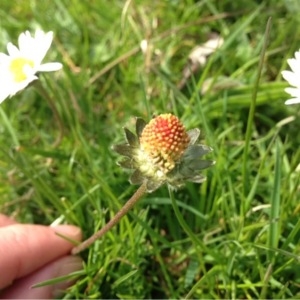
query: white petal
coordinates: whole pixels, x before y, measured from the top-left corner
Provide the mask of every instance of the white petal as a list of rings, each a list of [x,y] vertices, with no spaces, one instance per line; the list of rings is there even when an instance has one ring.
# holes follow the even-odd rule
[[[34,37],[32,37],[29,31],[24,32],[26,33],[21,33],[18,39],[18,45],[21,52],[24,53],[29,49],[27,48],[32,48],[36,45],[34,44],[35,42]]]
[[[7,55],[3,53],[0,53],[0,64],[5,64],[10,61],[10,57]]]
[[[295,52],[295,56],[296,60],[299,60],[300,62],[300,51],[296,51],[298,52]]]
[[[39,42],[41,57],[40,56],[41,62],[43,58],[44,58],[50,47],[53,39],[53,32],[49,31],[51,32],[49,32],[43,36],[42,42]]]
[[[19,83],[17,83],[14,81],[12,76],[9,76],[10,74],[3,71],[0,74],[0,87],[1,85],[0,94],[0,103],[4,101],[5,99],[14,95],[25,88],[29,83],[37,79],[37,76],[33,75],[30,76],[25,80]]]
[[[290,85],[295,87],[291,87],[285,88],[285,91],[293,97],[295,97],[285,101],[285,104],[288,105],[300,103],[300,51],[296,51],[294,55],[295,58],[288,59],[287,61],[292,71],[286,71],[286,70],[281,72],[283,77]]]
[[[300,73],[300,60],[299,60],[292,58],[293,59],[288,59],[287,61],[289,65],[294,73]]]
[[[43,64],[38,67],[37,71],[42,72],[48,72],[60,70],[63,66],[61,63],[55,62],[51,62],[53,63],[47,63]]]
[[[289,88],[285,88],[285,92],[286,92],[292,96],[295,97],[299,97],[300,99],[300,89],[296,88],[287,87]]]
[[[53,36],[53,31],[50,31],[46,33],[40,29],[37,29],[35,33],[35,38],[38,39],[51,39],[52,42]]]
[[[53,37],[53,32],[51,31],[47,33],[45,33],[41,30],[37,29],[39,30],[36,30],[35,35],[32,37],[28,31],[27,31],[19,36],[19,48],[22,55],[23,56],[35,62],[35,65],[39,65],[45,56],[51,45]]]
[[[28,84],[37,79],[39,78],[36,76],[31,76],[29,77],[25,80],[17,84],[15,84],[11,85],[10,97],[11,96],[12,96],[16,94],[18,92],[24,89],[28,86]]]
[[[34,36],[35,39],[39,39],[39,38],[44,36],[45,35],[44,31],[43,31],[40,29],[36,29]]]
[[[288,81],[289,84],[296,87],[300,87],[300,82],[299,78],[297,78],[293,72],[289,71],[283,71],[281,72],[283,77],[286,81]]]
[[[38,79],[38,77],[34,75],[33,75],[29,77],[25,80],[25,81],[20,84],[20,90],[25,88],[27,85],[33,81]],[[21,87],[22,85],[22,89]]]
[[[38,33],[36,33],[35,46],[35,56],[34,58],[37,63],[40,64],[44,58],[50,47],[53,39],[53,32],[51,31],[45,34],[45,33],[38,31]]]
[[[286,105],[299,104],[300,104],[300,98],[292,98],[294,99],[290,99],[286,101],[285,102]]]
[[[37,79],[39,77],[35,76],[31,76],[29,77],[24,81],[14,86],[14,90],[12,91],[11,96],[24,89],[28,86],[28,84]]]
[[[35,77],[36,70],[29,65],[27,64],[26,63],[23,67],[23,71],[26,76],[26,81],[29,78],[33,77],[31,76]]]
[[[34,38],[33,39],[28,31],[24,32],[26,33],[21,33],[18,40],[18,43],[20,51],[24,57],[30,57],[35,55],[36,48]]]
[[[28,34],[30,35],[28,31],[24,32],[26,33],[21,33],[19,36],[18,41],[18,45],[21,52],[24,52],[24,49],[23,49],[29,42],[30,44],[30,40],[31,38],[32,37],[28,36]]]
[[[20,52],[19,53],[19,49],[16,46],[11,43],[8,43],[7,46],[7,50],[9,55],[12,56],[18,56]]]
[[[10,90],[7,88],[3,88],[3,86],[0,90],[0,103],[1,103],[7,98],[10,96]]]

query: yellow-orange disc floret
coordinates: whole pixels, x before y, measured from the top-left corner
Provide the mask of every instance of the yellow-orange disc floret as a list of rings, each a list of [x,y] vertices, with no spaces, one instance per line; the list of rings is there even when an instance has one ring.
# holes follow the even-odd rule
[[[189,143],[189,137],[183,125],[177,117],[171,114],[162,114],[155,118],[150,121],[145,127],[141,135],[140,140],[140,145],[144,152],[148,154],[155,164],[159,166],[162,171],[167,172],[171,170],[175,167],[176,161],[179,160],[184,151],[187,147]]]

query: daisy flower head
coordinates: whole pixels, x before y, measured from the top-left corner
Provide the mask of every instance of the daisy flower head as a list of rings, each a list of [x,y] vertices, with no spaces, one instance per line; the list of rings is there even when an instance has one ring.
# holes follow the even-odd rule
[[[214,164],[214,161],[201,159],[202,156],[212,151],[212,148],[196,143],[200,134],[200,129],[194,129],[187,131],[177,117],[171,114],[162,114],[152,119],[147,125],[143,119],[137,118],[136,123],[136,135],[126,128],[124,129],[127,143],[113,146],[114,150],[126,158],[118,163],[124,168],[133,169],[134,171],[130,178],[131,184],[139,184],[146,183],[147,191],[151,192],[155,190],[165,183],[174,188],[180,187],[187,181],[200,183],[205,180],[205,176],[198,174],[200,170],[207,168]]]
[[[8,55],[0,52],[0,82],[1,86],[0,93],[0,103],[4,101],[7,97],[11,97],[24,88],[31,82],[38,78],[36,74],[39,72],[43,72],[56,71],[62,68],[62,64],[57,62],[47,63],[42,64],[42,61],[50,47],[53,39],[53,32],[51,31],[46,33],[41,30],[37,29],[32,37],[29,31],[21,33],[18,39],[18,47],[9,42],[7,45],[7,49]]]
[[[287,105],[295,104],[299,104],[300,102],[300,51],[296,51],[295,53],[295,57],[287,60],[288,63],[291,69],[291,71],[287,70],[281,72],[283,77],[292,87],[285,88],[285,91],[293,97],[284,102]]]

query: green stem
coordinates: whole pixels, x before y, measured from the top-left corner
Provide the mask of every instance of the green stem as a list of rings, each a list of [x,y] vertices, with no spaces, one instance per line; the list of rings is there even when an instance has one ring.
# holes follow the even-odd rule
[[[282,211],[280,198],[281,192],[280,187],[281,189],[281,173],[282,163],[280,149],[280,144],[277,138],[276,145],[275,160],[274,181],[274,185],[272,190],[271,203],[270,219],[269,236],[268,244],[271,249],[277,248],[280,235],[280,212]],[[275,253],[269,250],[268,257],[270,263],[275,263]]]
[[[206,246],[198,239],[185,221],[181,213],[180,212],[171,187],[169,185],[168,187],[169,193],[172,203],[173,208],[177,219],[179,223],[188,236],[189,236],[193,243],[195,247],[196,251],[196,255],[198,256],[198,260],[203,273],[203,275],[207,273],[202,253],[204,251],[209,252]]]
[[[64,127],[63,122],[55,105],[53,98],[51,98],[51,97],[47,91],[40,82],[39,80],[38,80],[33,83],[34,86],[38,91],[42,97],[46,99],[52,111],[58,125],[59,130],[59,134],[57,138],[53,144],[53,147],[57,147],[61,142],[64,135]]]
[[[121,219],[134,205],[145,193],[147,191],[146,184],[147,183],[143,183],[139,188],[133,195],[110,221],[102,228],[97,232],[94,234],[89,238],[77,246],[73,248],[71,252],[72,252],[73,255],[77,254],[82,251],[88,247],[98,239],[101,237],[114,226],[118,223]]]
[[[249,182],[249,173],[248,164],[249,156],[248,158],[249,152],[249,147],[252,134],[252,130],[253,122],[255,111],[257,94],[258,90],[259,83],[263,67],[266,52],[269,38],[271,23],[271,18],[269,18],[267,23],[264,40],[263,47],[261,53],[258,67],[258,71],[255,83],[254,84],[254,88],[251,101],[249,113],[247,122],[247,126],[245,139],[245,143],[243,155],[243,167],[242,171],[243,183],[243,189],[244,195],[245,197],[250,187]],[[243,204],[243,209],[243,215],[245,213]]]
[[[3,120],[11,136],[14,143],[14,147],[19,147],[20,145],[17,137],[13,128],[12,127],[12,126],[8,118],[7,117],[6,113],[3,110],[1,106],[0,109],[0,113]]]
[[[179,223],[183,229],[193,242],[194,243],[196,248],[201,248],[198,250],[206,250],[207,252],[207,247],[202,243],[200,241],[195,235],[188,225],[185,221],[181,213],[180,212],[179,208],[175,199],[174,194],[171,187],[169,185],[168,187],[169,193],[174,211]],[[198,255],[200,253],[199,251]]]

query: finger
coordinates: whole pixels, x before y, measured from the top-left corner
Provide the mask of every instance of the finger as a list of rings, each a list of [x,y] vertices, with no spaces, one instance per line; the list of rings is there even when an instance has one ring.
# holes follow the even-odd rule
[[[2,227],[10,225],[17,224],[17,222],[13,219],[3,214],[0,214],[0,227]]]
[[[57,258],[69,253],[71,249],[74,245],[54,233],[58,232],[75,240],[81,240],[81,234],[80,229],[74,226],[64,225],[52,227],[37,225],[27,225],[17,224],[6,227],[0,228],[0,266],[1,274],[5,274],[5,276],[0,276],[0,288],[4,287],[11,283],[15,279],[25,276]]]
[[[51,299],[56,298],[60,296],[62,291],[73,284],[76,279],[72,278],[66,281],[62,281],[53,285],[47,285],[42,287],[36,288],[32,288],[32,286],[44,281],[58,277],[67,275],[72,272],[82,269],[82,261],[79,257],[73,256],[65,256],[48,264],[37,271],[36,272],[18,280],[10,287],[5,290],[1,295],[1,298],[6,299]]]

